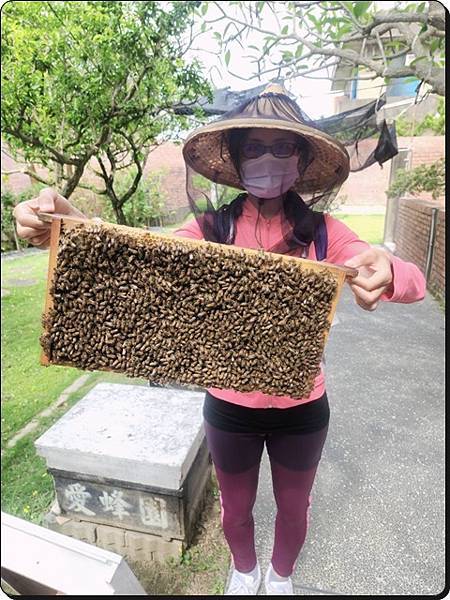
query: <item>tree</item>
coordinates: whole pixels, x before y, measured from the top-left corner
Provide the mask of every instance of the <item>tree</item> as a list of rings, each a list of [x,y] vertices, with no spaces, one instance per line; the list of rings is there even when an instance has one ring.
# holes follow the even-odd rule
[[[37,178],[49,185],[56,185],[65,197],[69,197],[78,185],[88,163],[95,158],[98,165],[96,173],[103,180],[104,188],[95,192],[108,195],[118,222],[125,223],[124,205],[138,189],[147,155],[164,137],[164,133],[187,127],[187,117],[175,114],[173,107],[182,101],[193,102],[201,95],[211,96],[211,89],[203,77],[197,60],[186,64],[184,56],[192,40],[189,34],[196,2],[150,2],[102,1],[40,2],[9,2],[2,9],[2,134],[14,154],[23,156],[28,163],[37,163],[55,171],[54,179]],[[128,189],[119,191],[116,182],[116,173],[132,165],[135,170]]]
[[[281,3],[263,0],[247,2],[228,2],[227,8],[220,2],[208,2],[209,14],[214,10],[218,17],[209,19],[208,23],[216,28],[214,35],[218,41],[227,66],[231,59],[232,44],[237,41],[245,50],[252,50],[250,56],[255,64],[255,75],[278,77],[285,79],[300,77],[315,79],[310,74],[326,68],[347,65],[355,71],[358,67],[365,73],[358,79],[371,79],[382,77],[387,80],[395,78],[416,78],[429,84],[432,92],[443,96],[445,92],[445,10],[439,2],[396,2],[395,8],[388,10],[378,10],[378,6],[384,4],[368,1],[347,2],[335,1],[294,1]],[[248,44],[252,34],[259,34],[263,39],[262,44]],[[224,26],[223,32],[216,31],[220,23]],[[356,73],[351,73],[349,79],[354,79]],[[333,78],[330,73],[326,78]],[[272,26],[268,26],[269,18]]]

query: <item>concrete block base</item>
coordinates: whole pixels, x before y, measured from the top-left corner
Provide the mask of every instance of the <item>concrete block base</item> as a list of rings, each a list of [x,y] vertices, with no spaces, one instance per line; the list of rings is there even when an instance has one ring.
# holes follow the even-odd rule
[[[63,534],[95,545],[102,548],[119,554],[125,558],[136,562],[153,561],[163,561],[170,557],[177,559],[181,557],[186,545],[182,540],[174,539],[168,540],[156,535],[123,529],[123,528],[97,524],[91,522],[59,517],[50,511],[44,519],[44,526]]]

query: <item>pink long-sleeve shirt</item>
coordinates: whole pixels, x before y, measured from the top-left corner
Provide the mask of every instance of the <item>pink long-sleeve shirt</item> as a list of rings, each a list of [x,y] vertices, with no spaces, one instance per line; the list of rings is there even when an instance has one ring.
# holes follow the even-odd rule
[[[325,378],[322,368],[315,379],[313,390],[307,398],[295,399],[285,396],[273,396],[257,391],[243,393],[229,389],[209,388],[209,392],[217,398],[233,403],[252,408],[286,408],[312,401],[322,396],[325,390]],[[409,303],[421,300],[425,297],[426,284],[424,276],[416,265],[392,256],[393,287],[390,295],[383,294],[380,299],[386,301],[402,303]],[[355,233],[340,221],[327,214],[325,216],[328,239],[326,262],[337,264],[342,264],[354,256],[370,248],[369,244],[359,239]],[[255,225],[258,213],[257,209],[248,199],[244,202],[241,216],[237,220],[234,246],[256,249],[260,247],[255,235]],[[266,251],[282,239],[281,214],[279,213],[270,219],[259,217],[257,236]],[[173,233],[178,236],[199,239],[203,239],[203,234],[197,222],[194,218]],[[310,243],[306,258],[316,260],[314,243]],[[301,256],[301,248],[289,254],[295,256]]]

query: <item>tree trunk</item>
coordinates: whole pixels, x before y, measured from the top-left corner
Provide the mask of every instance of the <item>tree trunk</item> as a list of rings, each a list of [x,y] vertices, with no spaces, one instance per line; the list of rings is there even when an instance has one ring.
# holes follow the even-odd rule
[[[68,199],[76,188],[84,172],[84,169],[91,156],[91,154],[87,157],[77,165],[74,172],[72,176],[64,185],[61,190],[61,194]]]
[[[113,209],[116,216],[117,222],[119,224],[123,225],[127,225],[127,221],[124,213],[122,207],[115,204],[112,198],[110,197],[111,201],[113,205]]]
[[[32,186],[38,183],[38,179],[33,176],[33,174],[36,174],[37,175],[36,167],[34,163],[32,163],[28,165],[28,174],[30,178]]]
[[[63,165],[59,163],[55,163],[55,178],[56,184],[58,188],[62,188],[61,187],[63,181],[64,169],[64,165]]]
[[[23,253],[23,250],[20,244],[20,242],[17,234],[16,229],[15,223],[13,223],[13,227],[14,239],[17,251]]]
[[[108,185],[107,188],[107,194],[106,194],[110,201],[116,218],[118,224],[124,225],[128,225],[125,215],[123,211],[122,205],[119,201],[112,187]]]

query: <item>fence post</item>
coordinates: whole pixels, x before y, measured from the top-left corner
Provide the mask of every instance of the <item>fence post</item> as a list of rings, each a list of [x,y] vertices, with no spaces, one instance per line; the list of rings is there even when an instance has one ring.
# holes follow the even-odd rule
[[[400,197],[392,197],[387,200],[386,207],[384,227],[383,242],[387,247],[395,247],[395,237]]]
[[[433,259],[436,231],[437,218],[439,209],[433,206],[431,214],[431,219],[429,235],[428,241],[427,256],[426,261],[425,274],[427,285],[428,283]]]

